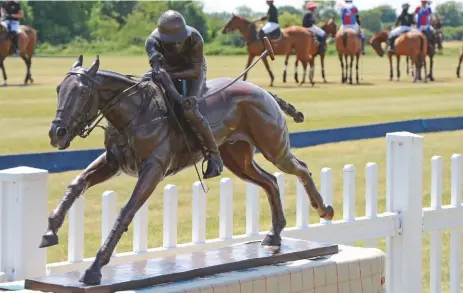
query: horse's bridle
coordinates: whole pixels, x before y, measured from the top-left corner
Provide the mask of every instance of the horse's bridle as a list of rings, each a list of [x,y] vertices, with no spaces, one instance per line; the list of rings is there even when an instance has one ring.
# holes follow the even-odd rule
[[[86,99],[86,103],[82,111],[80,111],[75,115],[71,116],[69,125],[64,125],[69,128],[75,121],[79,127],[79,132],[77,135],[83,138],[87,138],[98,125],[104,117],[104,115],[108,110],[114,106],[122,99],[124,94],[129,90],[137,86],[144,81],[143,79],[130,87],[112,97],[104,107],[98,112],[98,103],[94,103],[93,98],[94,84],[100,85],[101,83],[92,76],[83,68],[72,68],[66,75],[65,79],[72,75],[85,76],[90,82],[90,86],[82,85],[79,98]],[[113,100],[120,95],[118,100],[114,103],[109,103]],[[63,123],[55,118],[52,122]],[[57,113],[64,110],[57,108]]]

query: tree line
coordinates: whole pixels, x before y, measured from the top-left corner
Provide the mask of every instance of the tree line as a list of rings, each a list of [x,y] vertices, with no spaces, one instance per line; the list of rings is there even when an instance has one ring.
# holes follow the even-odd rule
[[[63,53],[75,51],[98,52],[114,52],[139,53],[143,51],[146,38],[156,27],[158,18],[165,10],[172,9],[177,10],[183,14],[188,24],[196,28],[203,36],[206,43],[206,54],[245,54],[244,41],[238,33],[223,35],[220,30],[232,16],[232,12],[210,13],[203,13],[203,3],[196,1],[116,1],[21,1],[25,14],[24,24],[30,25],[38,31],[38,53]],[[434,11],[442,18],[446,40],[454,40],[461,39],[463,32],[463,3],[455,1],[448,1],[438,5]],[[362,25],[365,29],[368,38],[379,31],[391,28],[396,20],[397,16],[396,10],[387,4],[369,10],[361,11]],[[280,26],[301,25],[305,7],[281,6],[279,10]],[[334,1],[321,2],[316,16],[321,23],[332,17],[336,18],[336,24],[340,23],[340,13]],[[261,17],[264,13],[254,11],[246,6],[239,6],[234,13],[253,20]]]

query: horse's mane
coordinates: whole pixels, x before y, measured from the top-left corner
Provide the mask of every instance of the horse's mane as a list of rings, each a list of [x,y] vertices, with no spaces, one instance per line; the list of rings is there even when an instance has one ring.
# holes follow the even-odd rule
[[[371,40],[372,42],[375,41],[382,36],[384,36],[386,33],[386,35],[388,34],[388,30],[383,30],[385,31],[382,31],[374,35]]]
[[[256,27],[256,24],[251,22],[251,21],[247,19],[244,17],[237,15],[234,15],[232,16],[244,22],[246,23],[244,24],[251,25],[254,27]]]
[[[100,75],[106,77],[117,79],[117,80],[133,84],[137,83],[138,81],[126,75],[119,73],[111,71],[105,70],[98,70],[98,75]]]

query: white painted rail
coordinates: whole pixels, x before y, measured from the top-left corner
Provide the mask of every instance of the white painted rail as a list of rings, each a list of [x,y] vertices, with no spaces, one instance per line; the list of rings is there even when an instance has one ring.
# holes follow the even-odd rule
[[[289,206],[296,204],[296,226],[284,228],[283,236],[314,241],[347,244],[365,240],[365,246],[376,248],[380,239],[386,238],[387,271],[386,278],[387,292],[401,293],[406,292],[422,292],[422,280],[423,260],[422,241],[423,233],[430,233],[430,293],[440,293],[442,288],[442,266],[448,266],[450,270],[450,293],[460,292],[461,277],[461,228],[463,224],[462,188],[463,180],[463,157],[457,153],[450,159],[451,179],[451,205],[442,205],[444,159],[438,156],[431,157],[431,207],[423,207],[423,137],[407,132],[399,132],[386,135],[387,156],[386,173],[386,190],[378,190],[378,164],[369,161],[364,167],[365,182],[358,181],[357,170],[363,166],[345,165],[342,171],[342,194],[335,195],[333,191],[333,169],[323,168],[320,174],[320,192],[326,204],[332,205],[335,198],[342,201],[344,207],[336,209],[338,220],[310,222],[310,213],[314,213],[300,179],[280,173],[273,174],[277,180],[285,213],[288,217]],[[11,253],[23,258],[29,250],[43,253],[47,250],[37,250],[38,242],[45,230],[48,213],[46,206],[46,171],[20,167],[24,169],[0,170],[0,207],[2,224],[0,230],[0,271],[6,272],[10,281],[21,278],[86,269],[94,258],[84,258],[85,202],[83,197],[76,200],[69,213],[68,261],[47,264],[46,258],[37,256],[37,261],[25,263],[15,262],[18,271],[31,273],[23,274],[11,274]],[[234,211],[234,192],[233,181],[229,178],[221,178],[220,187],[219,220],[219,237],[215,239],[206,239],[207,198],[199,182],[194,182],[192,188],[192,238],[190,243],[178,243],[179,204],[177,185],[164,186],[163,227],[163,247],[148,248],[148,203],[144,205],[136,215],[133,224],[133,248],[131,252],[117,252],[111,259],[111,264],[128,262],[228,246],[238,242],[261,239],[268,233],[259,229],[259,197],[266,193],[253,183],[246,183],[246,211]],[[111,190],[102,195],[102,242],[108,234],[116,218],[117,194]],[[450,264],[442,262],[442,229],[450,229]],[[234,217],[238,213],[246,213],[246,227],[244,235],[234,235]],[[23,200],[16,202],[10,200],[16,196],[30,197],[30,188],[39,189],[42,195],[33,201]],[[386,212],[378,213],[378,196],[386,194]],[[364,215],[358,215],[356,207],[362,196],[366,197]],[[12,223],[15,214],[7,211],[14,208],[24,221],[19,227]],[[296,186],[295,203],[289,203],[288,186]],[[32,219],[22,212],[30,209],[31,202],[37,216]],[[14,228],[21,236],[6,240],[11,233]],[[361,195],[356,191],[362,183],[365,187],[365,194]],[[27,231],[35,231],[34,238],[25,235]]]

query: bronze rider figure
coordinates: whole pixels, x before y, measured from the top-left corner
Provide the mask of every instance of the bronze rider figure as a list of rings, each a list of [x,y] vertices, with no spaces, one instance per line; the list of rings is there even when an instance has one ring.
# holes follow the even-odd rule
[[[223,170],[223,162],[208,121],[198,110],[198,101],[201,97],[205,86],[206,80],[207,65],[203,50],[204,41],[200,33],[194,28],[187,25],[183,16],[177,11],[169,10],[162,14],[158,21],[158,27],[150,34],[145,43],[145,47],[152,70],[152,80],[158,82],[170,93],[175,93],[173,99],[180,103],[186,120],[198,138],[205,152],[205,158],[208,162],[207,168],[203,175],[205,179],[212,178],[220,175]]]

